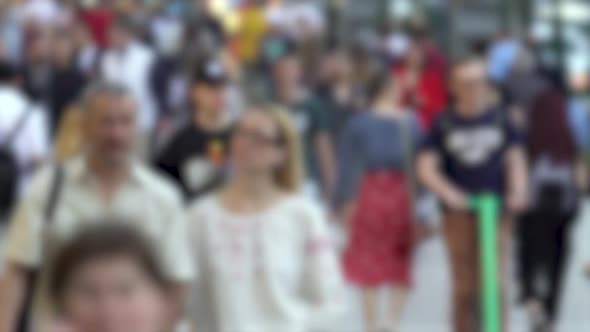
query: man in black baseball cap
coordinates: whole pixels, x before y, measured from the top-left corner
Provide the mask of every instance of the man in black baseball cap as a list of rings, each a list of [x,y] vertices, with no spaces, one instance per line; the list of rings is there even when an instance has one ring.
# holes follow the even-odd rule
[[[223,63],[216,59],[209,58],[199,62],[192,75],[190,91],[191,108],[190,112],[190,120],[182,129],[177,132],[156,160],[157,166],[163,171],[171,176],[183,189],[186,199],[193,199],[215,189],[222,184],[225,177],[227,142],[230,136],[231,124],[225,111],[225,105],[227,86],[229,78]]]
[[[224,64],[220,61],[216,59],[207,59],[199,63],[195,69],[192,79],[193,83],[199,83],[206,84],[214,86],[221,86],[226,84],[228,80],[228,76],[225,69]]]

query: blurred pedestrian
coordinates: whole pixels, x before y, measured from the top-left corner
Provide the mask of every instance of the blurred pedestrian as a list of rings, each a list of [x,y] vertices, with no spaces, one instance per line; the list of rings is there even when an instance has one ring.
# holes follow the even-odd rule
[[[84,73],[76,66],[75,59],[77,50],[72,36],[65,30],[59,30],[55,35],[53,39],[52,70],[48,93],[48,100],[49,116],[51,120],[51,126],[52,136],[55,136],[57,128],[65,111],[75,103],[84,89],[85,88],[86,80]]]
[[[180,17],[165,8],[158,12],[153,18],[150,25],[150,39],[157,53],[151,77],[151,88],[157,104],[158,113],[155,136],[158,142],[167,132],[170,129],[173,118],[184,105],[186,101],[187,79],[184,70],[181,51],[183,47],[184,27]]]
[[[178,311],[183,302],[184,286],[193,277],[192,262],[188,248],[181,197],[176,188],[131,156],[136,135],[138,111],[130,94],[122,86],[105,83],[98,83],[87,92],[83,104],[83,117],[82,121],[84,152],[81,156],[57,165],[50,165],[37,174],[14,213],[6,239],[5,266],[0,284],[0,332],[16,331],[18,315],[27,297],[26,280],[34,271],[38,271],[40,277],[30,290],[33,306],[32,316],[33,330],[37,331],[54,317],[54,313],[48,299],[46,286],[48,253],[69,238],[79,226],[106,215],[123,217],[135,221],[140,228],[156,239],[155,245],[163,257],[165,270],[169,278],[175,281]]]
[[[241,28],[237,35],[239,46],[239,57],[241,62],[248,66],[252,66],[259,58],[260,46],[268,30],[268,23],[263,6],[261,4],[258,0],[245,1],[240,10]]]
[[[332,142],[336,145],[341,141],[341,135],[346,125],[356,112],[361,110],[363,103],[363,89],[354,82],[354,74],[351,56],[346,50],[340,49],[334,49],[325,55],[322,64],[322,77],[317,90],[318,97],[324,107],[329,125]]]
[[[376,289],[382,286],[392,287],[391,329],[397,331],[412,278],[413,216],[413,186],[412,182],[413,154],[419,135],[419,126],[416,118],[401,107],[400,83],[394,82],[389,73],[383,73],[372,81],[368,88],[371,107],[369,111],[360,113],[352,118],[344,130],[340,146],[339,177],[336,194],[336,205],[345,211],[342,215],[350,224],[349,228],[350,238],[344,256],[344,269],[349,280],[355,285],[363,289],[363,301],[367,332],[377,331],[376,320]]]
[[[318,11],[317,5],[312,3],[306,3],[301,3],[298,9],[299,13],[295,13],[296,36],[295,36],[298,48],[298,54],[301,60],[301,64],[303,71],[304,82],[309,86],[313,86],[317,85],[319,77],[321,59],[324,51],[324,39],[322,26],[322,22],[315,21],[324,19]]]
[[[488,74],[493,83],[500,85],[505,81],[519,56],[522,47],[521,43],[508,32],[504,31],[500,31],[497,37],[491,45],[487,55],[488,66]]]
[[[411,44],[420,50],[425,63],[429,66],[431,70],[435,71],[441,76],[446,78],[448,73],[448,63],[447,56],[438,48],[433,39],[432,34],[424,17],[417,16],[409,20],[407,30]]]
[[[527,127],[528,131],[527,150],[530,163],[530,190],[531,200],[530,205],[518,224],[518,252],[521,298],[529,311],[531,327],[534,331],[554,331],[563,283],[563,278],[570,255],[570,232],[579,207],[579,194],[586,189],[586,181],[583,160],[577,149],[573,135],[567,123],[566,100],[559,90],[548,88],[534,100],[528,116]]]
[[[245,113],[234,132],[231,142],[231,154],[234,176],[221,192],[206,197],[189,209],[190,233],[200,273],[193,297],[194,308],[190,317],[196,317],[199,328],[211,332],[255,331],[260,332],[300,332],[313,330],[316,324],[320,326],[335,315],[342,300],[341,277],[334,249],[331,244],[325,217],[320,208],[299,193],[302,178],[298,136],[287,114],[263,105]],[[198,321],[198,306],[204,303],[210,304],[210,312],[201,314],[206,318]]]
[[[228,37],[224,27],[220,19],[214,14],[214,5],[213,1],[206,0],[200,1],[194,5],[198,10],[198,14],[193,17],[189,20],[188,33],[189,39],[187,43],[189,47],[188,52],[192,57],[201,58],[217,53],[224,47],[227,42]]]
[[[174,179],[183,188],[186,200],[191,200],[218,188],[225,179],[227,171],[227,145],[231,130],[231,122],[225,111],[226,90],[228,79],[223,63],[214,59],[206,59],[197,65],[193,74],[190,92],[192,107],[188,113],[189,118],[187,122],[170,140],[156,159],[157,167]]]
[[[103,1],[99,0],[83,1],[79,17],[87,29],[95,44],[104,49],[108,48],[110,44],[109,32],[115,20],[115,14],[112,9],[107,6]]]
[[[245,67],[244,77],[246,94],[256,97],[265,96],[272,88],[272,75],[268,75],[272,70],[274,63],[285,54],[292,52],[296,48],[296,44],[292,37],[290,37],[284,27],[278,22],[271,20],[266,33],[259,46],[259,57],[254,67]]]
[[[406,54],[401,63],[394,67],[394,73],[399,79],[404,106],[409,109],[416,112],[420,121],[420,125],[426,130],[430,130],[435,120],[442,111],[446,108],[448,101],[446,82],[446,77],[437,64],[429,62],[428,54],[424,50],[421,45],[414,41],[408,49]]]
[[[47,132],[47,125],[43,112],[37,107],[20,90],[20,77],[17,68],[9,62],[0,61],[0,105],[2,122],[0,120],[0,222],[4,222],[9,216],[14,204],[19,197],[32,173],[49,155],[49,143]]]
[[[62,13],[62,9],[59,2],[55,0],[27,0],[23,1],[15,1],[21,3],[16,6],[20,6],[20,14],[27,25],[33,25],[37,28],[43,29],[52,27],[59,23]]]
[[[149,34],[150,11],[154,5],[142,0],[118,0],[116,1],[112,1],[109,5],[112,9],[116,17],[125,17],[135,28],[135,32],[138,39],[145,41]]]
[[[280,57],[274,64],[272,73],[273,77],[273,92],[275,101],[288,110],[302,139],[306,175],[307,181],[305,190],[312,195],[319,196],[323,193],[326,198],[331,197],[335,180],[335,161],[334,152],[330,135],[330,130],[326,111],[317,97],[303,85],[302,68],[299,60],[292,50]]]
[[[2,40],[2,57],[4,58],[13,64],[20,64],[23,57],[25,33],[22,20],[18,6],[10,6],[4,5],[0,10],[0,16],[1,20],[0,25],[0,40]]]
[[[25,59],[22,65],[22,75],[25,93],[36,103],[45,108],[48,104],[51,85],[52,71],[52,36],[50,31],[44,30],[33,33],[26,44],[25,55]]]
[[[267,18],[269,20],[268,24],[269,24],[265,35],[259,46],[260,50],[259,51],[260,70],[272,70],[272,64],[284,54],[288,52],[295,47],[295,42],[286,30],[281,21]]]
[[[152,87],[153,70],[156,59],[156,54],[151,48],[141,42],[138,37],[135,24],[127,18],[121,18],[114,23],[109,32],[110,46],[104,54],[101,62],[100,75],[103,80],[122,84],[131,92],[138,104],[138,118],[139,130],[138,151],[140,156],[149,157],[152,152],[153,134],[158,118],[159,113]]]
[[[76,60],[75,60],[78,70],[85,74],[87,80],[98,78],[100,59],[102,50],[99,47],[94,40],[87,26],[80,22],[76,22],[72,27],[72,34],[77,52],[76,53]]]
[[[57,249],[50,268],[49,287],[52,303],[56,310],[57,316],[54,322],[45,327],[44,331],[53,332],[63,331],[82,332],[119,332],[123,331],[146,332],[172,331],[169,302],[174,284],[162,267],[160,256],[153,246],[152,239],[144,235],[139,228],[128,226],[130,222],[109,218],[105,220],[95,220],[92,226],[87,226],[76,232],[73,238]]]
[[[522,140],[503,110],[492,102],[491,91],[487,83],[485,63],[481,59],[469,57],[458,61],[451,69],[451,89],[455,102],[449,110],[442,114],[425,141],[418,158],[418,174],[424,185],[438,196],[443,204],[444,215],[443,230],[451,266],[453,293],[453,332],[470,332],[479,329],[478,318],[479,265],[477,239],[477,221],[474,213],[469,211],[470,194],[494,193],[502,199],[502,220],[498,220],[499,234],[499,256],[504,268],[509,228],[509,216],[519,212],[525,207],[527,174]],[[505,283],[503,273],[499,282],[503,296]]]

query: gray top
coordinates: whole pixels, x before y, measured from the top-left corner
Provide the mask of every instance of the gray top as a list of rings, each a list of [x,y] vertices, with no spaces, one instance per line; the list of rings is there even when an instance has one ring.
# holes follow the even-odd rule
[[[356,194],[358,183],[364,173],[371,170],[396,170],[405,172],[412,156],[408,156],[408,151],[415,151],[420,137],[420,129],[415,116],[388,118],[369,112],[363,112],[352,117],[342,133],[342,138],[339,147],[339,169],[335,197],[335,202],[337,206],[353,198]]]

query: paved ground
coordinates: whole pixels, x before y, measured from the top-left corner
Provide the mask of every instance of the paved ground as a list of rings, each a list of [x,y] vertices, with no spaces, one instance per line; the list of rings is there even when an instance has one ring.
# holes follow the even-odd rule
[[[452,332],[449,323],[449,280],[445,253],[440,239],[435,239],[424,245],[418,251],[415,264],[416,284],[405,312],[401,332]],[[574,245],[573,255],[566,280],[562,309],[562,313],[557,332],[590,332],[590,280],[586,279],[581,272],[584,263],[590,261],[590,202],[587,202],[576,228],[572,233]],[[351,290],[350,298],[351,302],[348,317],[337,331],[341,332],[363,332],[358,298],[358,294]],[[514,304],[510,314],[510,332],[528,332],[526,328],[527,320],[522,311]]]
[[[401,332],[452,332],[449,325],[449,281],[445,253],[440,239],[434,239],[421,246],[416,255],[415,266],[416,284],[405,312]],[[581,272],[584,262],[590,261],[590,202],[587,202],[576,228],[572,233],[574,244],[573,256],[566,281],[565,294],[563,300],[562,315],[557,332],[590,332],[590,280],[585,279]],[[363,332],[358,296],[357,292],[351,289],[349,296],[349,304],[346,317],[341,320],[341,326],[337,327],[333,332]],[[526,332],[526,316],[515,305],[510,312],[511,324],[510,332]],[[0,227],[0,240],[3,232]]]

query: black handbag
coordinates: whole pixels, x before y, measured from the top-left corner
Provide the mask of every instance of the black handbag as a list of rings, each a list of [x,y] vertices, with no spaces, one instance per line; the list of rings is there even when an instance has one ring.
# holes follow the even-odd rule
[[[26,278],[26,292],[19,316],[16,331],[19,332],[31,332],[31,317],[34,299],[40,272],[45,262],[41,262],[40,267],[28,270]],[[64,177],[64,170],[62,165],[56,165],[46,204],[43,214],[46,227],[50,225],[52,222],[62,189]]]

